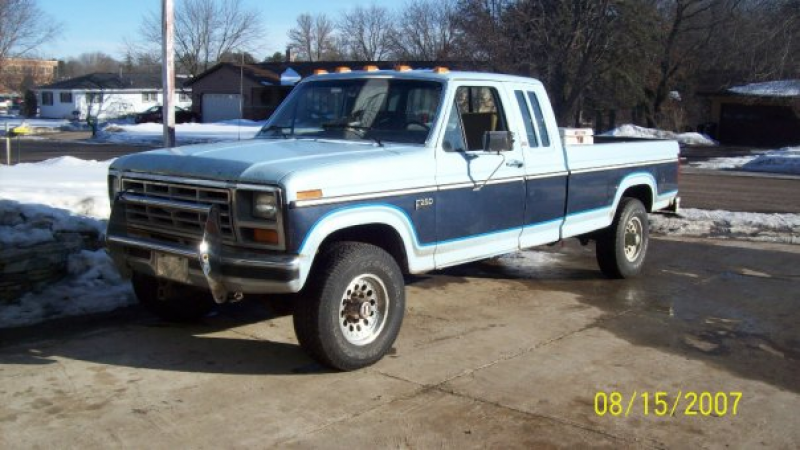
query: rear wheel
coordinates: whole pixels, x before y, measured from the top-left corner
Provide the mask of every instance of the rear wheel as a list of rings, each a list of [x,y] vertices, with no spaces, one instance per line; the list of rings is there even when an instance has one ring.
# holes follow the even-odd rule
[[[643,204],[636,198],[623,198],[618,208],[612,225],[598,235],[596,245],[596,256],[601,271],[610,278],[627,278],[635,276],[641,272],[649,242],[649,225],[647,212]]]
[[[190,322],[198,320],[210,313],[216,306],[210,293],[188,286],[135,272],[132,279],[134,291],[141,305],[150,312],[163,319],[175,322]]]
[[[334,244],[321,254],[309,280],[310,284],[297,301],[294,317],[294,327],[301,346],[316,360],[337,370],[353,370],[373,364],[383,357],[395,341],[402,323],[405,305],[405,289],[401,270],[394,259],[382,249],[373,245],[355,242],[343,242]]]

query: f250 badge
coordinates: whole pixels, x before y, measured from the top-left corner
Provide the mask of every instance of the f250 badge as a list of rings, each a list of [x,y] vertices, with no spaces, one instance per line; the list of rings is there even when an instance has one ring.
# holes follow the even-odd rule
[[[434,198],[422,198],[420,199],[416,199],[415,204],[415,209],[418,210],[422,208],[432,206],[434,202]]]

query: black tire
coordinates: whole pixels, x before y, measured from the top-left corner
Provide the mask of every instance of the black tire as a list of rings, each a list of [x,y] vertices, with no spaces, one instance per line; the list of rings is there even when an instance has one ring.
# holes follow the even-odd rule
[[[148,311],[165,320],[173,322],[194,322],[208,315],[217,305],[209,293],[196,288],[138,273],[134,273],[132,280],[134,291],[140,304]]]
[[[601,270],[608,278],[621,279],[633,277],[641,273],[649,244],[649,225],[647,212],[643,204],[636,198],[623,198],[618,206],[612,225],[598,234],[596,244],[596,257]]]
[[[396,261],[385,250],[373,245],[355,242],[341,242],[333,244],[320,254],[310,275],[307,287],[297,299],[294,317],[294,327],[300,345],[308,354],[319,362],[332,368],[345,371],[354,370],[371,365],[381,359],[391,347],[397,337],[402,323],[405,306],[405,288],[402,273]]]

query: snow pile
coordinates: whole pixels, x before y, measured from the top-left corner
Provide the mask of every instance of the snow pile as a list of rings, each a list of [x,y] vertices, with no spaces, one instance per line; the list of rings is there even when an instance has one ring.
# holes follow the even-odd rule
[[[69,211],[36,204],[25,204],[10,200],[0,200],[0,249],[10,246],[28,246],[55,240],[54,233],[65,232],[80,232],[93,233],[99,236],[104,234],[106,226],[104,222],[93,218],[74,214]]]
[[[722,169],[747,171],[752,172],[763,172],[800,175],[800,147],[787,147],[777,150],[772,150],[762,153],[750,156],[723,158],[715,158],[707,161],[692,163],[692,167],[707,169],[721,170]]]
[[[0,328],[27,325],[54,318],[112,310],[133,303],[131,284],[121,278],[104,249],[94,250],[81,250],[82,235],[90,239],[92,246],[104,233],[106,226],[103,221],[38,204],[24,204],[9,200],[0,200],[0,255],[6,263],[1,268],[7,281],[20,276],[26,277],[17,285],[33,289],[41,285],[41,281],[31,282],[31,269],[48,278],[60,275],[65,257],[67,273],[65,278],[38,291],[29,292],[11,303],[0,303]],[[64,241],[64,235],[73,237],[71,241]]]
[[[135,299],[130,283],[121,278],[104,249],[93,251],[84,250],[79,253],[70,255],[68,262],[68,277],[52,285],[37,293],[29,293],[14,303],[0,306],[0,328],[30,325],[50,319],[109,311],[133,304]]]
[[[784,97],[800,97],[800,79],[794,79],[792,80],[783,80],[767,82],[755,83],[729,88],[728,91],[737,94],[755,96]]]
[[[212,142],[231,141],[242,139],[252,139],[262,128],[265,122],[256,122],[244,119],[233,120],[207,124],[199,123],[176,124],[176,140],[178,144],[183,145]],[[163,125],[158,123],[128,124],[111,123],[101,130],[96,140],[104,142],[131,144],[161,144],[163,137]]]
[[[769,151],[756,157],[742,166],[742,170],[754,172],[768,172],[773,173],[796,174],[800,175],[800,147],[788,147],[774,151]]]
[[[111,161],[88,161],[72,157],[66,156],[35,163],[26,163],[13,166],[0,166],[0,199],[10,199],[25,203],[32,203],[61,208],[83,215],[98,218],[108,218],[110,214],[106,176]]]
[[[684,145],[709,146],[717,145],[717,142],[705,135],[696,132],[678,133],[670,131],[661,130],[642,127],[630,124],[626,124],[609,131],[601,134],[601,136],[623,137],[650,139],[664,139],[675,140]]]
[[[678,216],[655,214],[650,215],[650,223],[651,231],[655,233],[676,236],[728,238],[742,239],[755,241],[800,244],[800,214],[774,214],[735,212],[715,210],[683,209]]]

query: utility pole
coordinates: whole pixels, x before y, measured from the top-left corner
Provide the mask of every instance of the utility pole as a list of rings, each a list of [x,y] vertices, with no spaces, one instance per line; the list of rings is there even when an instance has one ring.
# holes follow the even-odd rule
[[[175,125],[174,102],[175,79],[174,66],[174,13],[173,0],[162,0],[162,79],[163,93],[162,114],[164,147],[175,147]]]

